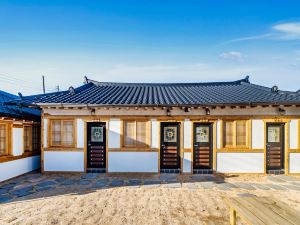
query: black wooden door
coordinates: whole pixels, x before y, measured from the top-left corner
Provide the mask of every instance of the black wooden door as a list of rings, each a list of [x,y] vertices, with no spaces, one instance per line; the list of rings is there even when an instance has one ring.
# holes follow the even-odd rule
[[[212,124],[196,123],[194,125],[194,137],[193,162],[193,169],[212,169],[212,156],[213,158],[212,149]]]
[[[106,127],[105,123],[101,122],[91,122],[87,124],[87,168],[106,168]]]
[[[280,170],[284,169],[284,124],[280,124],[268,123],[267,126],[267,152],[266,157],[267,163],[266,161],[267,170]]]
[[[161,141],[160,162],[160,168],[163,169],[180,169],[180,123],[176,123],[172,122],[174,123],[161,123]]]

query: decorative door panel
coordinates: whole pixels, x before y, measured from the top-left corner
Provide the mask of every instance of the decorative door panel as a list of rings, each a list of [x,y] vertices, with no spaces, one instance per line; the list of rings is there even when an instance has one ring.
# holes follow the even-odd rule
[[[280,170],[284,169],[284,124],[274,124],[270,123],[268,124],[267,125],[267,152],[266,157],[267,163],[266,161],[267,170]]]
[[[212,169],[212,126],[211,124],[203,123],[195,123],[194,126],[194,137],[193,162],[193,169]]]
[[[180,167],[180,127],[179,123],[161,123],[161,140],[160,161],[160,168],[163,169],[179,169]]]
[[[106,168],[106,128],[105,123],[101,122],[92,122],[87,124],[87,130],[87,167],[90,168]]]

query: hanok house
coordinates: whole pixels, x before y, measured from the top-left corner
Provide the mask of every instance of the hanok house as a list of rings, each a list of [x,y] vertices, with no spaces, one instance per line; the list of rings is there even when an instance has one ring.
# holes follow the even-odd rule
[[[40,122],[40,110],[27,108],[20,105],[16,106],[6,105],[10,102],[16,102],[20,97],[1,91],[0,92],[0,182],[40,168],[40,151],[41,147],[40,142],[40,135],[41,131]]]
[[[248,76],[244,79],[230,82],[196,83],[113,83],[97,82],[86,78],[85,84],[75,89],[71,87],[68,91],[31,97],[33,105],[38,105],[42,110],[42,168],[44,172],[57,171],[99,172],[118,173],[195,173],[199,174],[222,173],[257,173],[261,174],[274,173],[280,173],[291,174],[300,173],[300,148],[299,143],[300,93],[279,90],[276,86],[269,88],[250,83]]]

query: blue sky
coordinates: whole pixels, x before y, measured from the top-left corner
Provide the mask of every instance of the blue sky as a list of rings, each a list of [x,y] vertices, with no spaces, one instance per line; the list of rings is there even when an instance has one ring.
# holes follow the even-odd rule
[[[300,89],[300,1],[292,1],[236,1],[225,0],[215,1],[179,1],[175,0],[155,1],[113,1],[62,1],[53,0],[33,1],[0,0],[0,89],[16,93],[20,91],[25,94],[41,92],[41,76],[45,74],[47,91],[53,91],[58,84],[61,89],[81,85],[84,76],[101,81],[148,82],[198,82],[235,80],[250,75],[250,81],[267,86],[278,85],[280,89],[296,90]]]

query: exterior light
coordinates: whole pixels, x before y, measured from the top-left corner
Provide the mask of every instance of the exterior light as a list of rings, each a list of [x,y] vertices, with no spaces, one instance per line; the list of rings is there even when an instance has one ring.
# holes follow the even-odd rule
[[[210,109],[209,108],[205,108],[206,115],[210,115]]]

